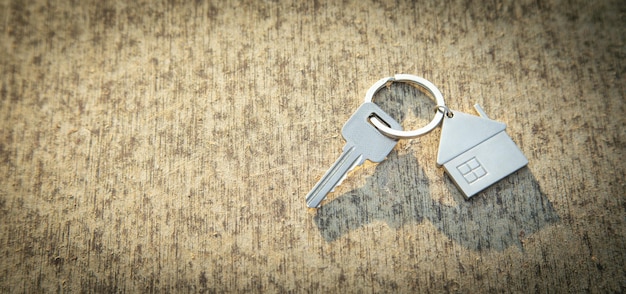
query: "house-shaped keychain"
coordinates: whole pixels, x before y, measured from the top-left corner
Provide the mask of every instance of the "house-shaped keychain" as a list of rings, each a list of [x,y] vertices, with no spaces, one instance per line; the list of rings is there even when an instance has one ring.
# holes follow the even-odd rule
[[[488,118],[477,103],[475,107],[480,116],[476,116],[454,111],[451,116],[444,115],[437,161],[438,166],[442,166],[467,199],[528,164],[528,160],[517,146],[505,132],[506,124]]]

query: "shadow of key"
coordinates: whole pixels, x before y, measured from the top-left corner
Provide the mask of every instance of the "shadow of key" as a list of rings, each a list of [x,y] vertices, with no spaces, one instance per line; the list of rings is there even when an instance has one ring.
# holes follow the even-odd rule
[[[448,237],[465,247],[474,250],[503,250],[514,245],[521,247],[521,237],[528,236],[559,220],[552,205],[542,192],[536,180],[528,168],[524,168],[483,191],[469,201],[465,201],[451,181],[442,175],[442,179],[455,198],[456,205],[445,205],[431,198],[429,181],[414,156],[410,154],[400,155],[394,151],[389,155],[388,159],[377,166],[376,170],[362,187],[348,192],[319,208],[314,220],[325,240],[331,242],[374,221],[384,221],[392,228],[399,228],[406,225],[415,225],[427,220]],[[417,168],[417,172],[405,172]],[[522,185],[525,189],[513,189]]]
[[[350,191],[323,205],[319,208],[314,219],[323,237],[328,241],[336,240],[348,232],[359,228],[374,221],[383,220],[392,227],[397,228],[408,222],[421,222],[423,218],[423,205],[421,199],[429,199],[429,182],[422,171],[414,173],[400,173],[392,171],[408,168],[412,163],[408,161],[409,156],[398,156],[397,151],[392,151],[386,160],[379,164],[372,176],[368,178],[366,183],[358,189]],[[411,168],[415,168],[414,164]]]
[[[318,209],[314,219],[323,237],[328,241],[333,241],[350,231],[361,227],[376,220],[383,220],[393,227],[400,227],[406,222],[418,222],[422,220],[420,205],[417,200],[423,198],[429,198],[428,181],[427,177],[403,178],[397,178],[397,173],[389,174],[383,174],[389,171],[405,168],[406,161],[399,160],[397,152],[392,151],[387,159],[378,165],[376,170],[363,187],[346,193],[330,202],[323,205]],[[410,189],[412,195],[408,197],[397,188]]]

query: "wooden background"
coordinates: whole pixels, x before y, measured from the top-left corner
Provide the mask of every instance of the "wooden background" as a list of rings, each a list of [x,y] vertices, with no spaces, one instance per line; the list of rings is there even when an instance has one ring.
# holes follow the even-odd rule
[[[344,1],[340,3],[317,1],[186,1],[1,1],[0,12],[0,292],[179,292],[461,292],[624,292],[626,287],[625,111],[626,7],[623,1]],[[306,209],[304,196],[339,154],[343,143],[340,127],[357,108],[371,84],[395,73],[422,75],[440,88],[450,108],[470,113],[477,101],[491,117],[508,124],[508,132],[529,159],[529,165],[467,202],[435,163],[440,129],[418,139],[400,141],[386,161],[356,169],[319,210]],[[412,86],[393,84],[374,98],[408,130],[429,122],[433,102]]]

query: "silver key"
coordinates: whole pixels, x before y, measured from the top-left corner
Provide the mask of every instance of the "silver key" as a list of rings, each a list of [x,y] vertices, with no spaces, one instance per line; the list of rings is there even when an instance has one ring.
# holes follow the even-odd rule
[[[396,139],[389,138],[377,130],[370,122],[370,117],[375,116],[382,120],[391,128],[401,130],[400,124],[398,123],[375,104],[370,102],[366,102],[360,106],[354,114],[349,119],[342,128],[342,134],[346,142],[342,154],[307,195],[306,198],[307,206],[311,208],[316,208],[326,198],[327,194],[333,191],[345,178],[349,172],[357,166],[363,164],[366,159],[375,162],[381,162],[393,149],[397,143]]]

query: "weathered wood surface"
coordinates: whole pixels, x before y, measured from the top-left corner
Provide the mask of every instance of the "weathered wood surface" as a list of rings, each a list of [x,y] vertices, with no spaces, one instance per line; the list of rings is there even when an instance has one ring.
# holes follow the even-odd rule
[[[625,288],[625,108],[626,9],[622,1],[430,1],[426,3],[349,1],[339,4],[310,1],[183,2],[39,1],[2,1],[0,5],[0,288],[2,292],[66,291],[131,292],[143,291],[362,292],[624,292]],[[385,162],[357,169],[318,211],[306,210],[304,196],[339,154],[344,143],[339,131],[373,82],[396,73],[418,74],[438,85],[451,108],[469,112],[476,101],[494,118],[507,123],[509,133],[529,159],[530,165],[468,202],[435,165],[439,129],[422,138],[401,141]],[[429,120],[431,102],[409,85],[393,85],[375,98],[407,128],[416,128]]]

